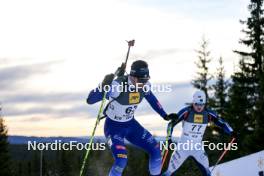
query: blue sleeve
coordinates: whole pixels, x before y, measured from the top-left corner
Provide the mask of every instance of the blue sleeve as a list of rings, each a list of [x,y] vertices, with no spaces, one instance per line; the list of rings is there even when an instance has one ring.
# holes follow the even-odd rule
[[[189,106],[186,107],[181,109],[177,114],[179,118],[179,120],[183,120],[186,113],[188,113],[189,109]]]
[[[102,100],[103,98],[104,92],[102,91],[97,87],[98,88],[94,89],[91,91],[90,92],[86,100],[87,104],[93,104],[98,102]],[[109,97],[109,91],[106,95],[107,100]]]
[[[216,125],[223,129],[225,133],[229,134],[230,135],[233,131],[233,130],[227,122],[226,122],[218,116],[216,112],[209,109],[207,109],[208,113],[208,114],[211,118],[211,119],[215,124]]]
[[[145,96],[144,96],[148,102],[155,111],[160,114],[161,117],[165,118],[167,115],[167,114],[164,110],[159,102],[155,96],[152,92],[153,91],[149,91],[146,95],[145,93]]]

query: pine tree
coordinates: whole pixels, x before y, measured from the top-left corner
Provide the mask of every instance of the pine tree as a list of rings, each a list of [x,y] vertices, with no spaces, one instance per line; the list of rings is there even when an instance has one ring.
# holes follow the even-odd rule
[[[10,158],[8,146],[9,146],[8,139],[8,137],[7,132],[8,134],[7,128],[4,123],[4,120],[1,115],[2,108],[0,103],[0,175],[7,176],[12,176],[10,167],[11,163],[11,159]]]
[[[196,65],[198,69],[196,77],[193,81],[192,79],[192,84],[195,88],[203,90],[205,93],[208,101],[208,92],[210,88],[209,84],[208,83],[212,78],[213,77],[209,74],[208,65],[211,61],[210,55],[210,51],[208,50],[208,46],[209,42],[203,36],[202,41],[202,42],[199,50],[196,51],[198,55],[198,62],[195,62]]]
[[[225,79],[225,71],[223,63],[223,59],[221,56],[218,61],[219,63],[216,74],[214,77],[216,81],[212,86],[214,94],[214,95],[211,99],[211,108],[216,111],[219,116],[223,119],[227,119],[227,112],[226,114],[227,108],[227,99],[228,83]],[[216,144],[222,142],[226,142],[226,143],[230,141],[230,137],[229,136],[224,134],[223,129],[220,128],[216,125],[212,123],[211,126],[212,131],[213,129],[213,135],[210,140]],[[210,151],[211,157],[212,158],[210,158],[212,162],[216,162],[218,158],[218,156],[222,154],[218,151]]]
[[[69,151],[64,150],[60,151],[60,156],[59,160],[60,164],[59,162],[60,166],[59,167],[60,171],[60,175],[66,176],[70,176],[74,175],[72,173],[73,168],[72,167],[72,157],[70,151]]]
[[[226,116],[225,115],[225,113],[227,106],[227,94],[228,84],[226,80],[225,79],[225,72],[223,63],[223,59],[221,56],[219,59],[219,67],[217,68],[216,79],[216,83],[212,86],[214,91],[214,95],[213,100],[214,100],[213,107],[216,112],[222,117]]]
[[[32,175],[40,175],[40,153],[37,149],[36,151],[33,151],[32,167]]]
[[[27,163],[27,175],[29,176],[33,175],[32,174],[31,162],[29,160]]]
[[[263,94],[264,96],[263,85],[263,48],[264,34],[263,32],[264,22],[262,4],[263,6],[263,0],[251,0],[248,9],[250,12],[250,17],[245,21],[241,21],[241,23],[246,25],[246,27],[243,31],[246,35],[246,37],[240,41],[243,45],[247,46],[251,51],[234,51],[241,56],[239,64],[239,71],[238,71],[232,75],[232,81],[233,83],[229,92],[230,105],[229,112],[229,116],[231,119],[234,127],[240,134],[241,142],[243,139],[243,146],[247,148],[246,153],[251,153],[263,149],[263,141],[260,137],[264,135],[263,128],[264,123],[263,116]]]

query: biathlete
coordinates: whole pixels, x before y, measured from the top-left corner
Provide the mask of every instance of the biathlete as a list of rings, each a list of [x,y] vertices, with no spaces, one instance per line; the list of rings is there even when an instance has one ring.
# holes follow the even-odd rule
[[[191,157],[199,167],[203,175],[204,176],[211,176],[209,168],[209,164],[208,157],[204,150],[202,146],[202,142],[203,136],[207,127],[208,123],[212,121],[215,124],[224,130],[224,132],[233,137],[236,136],[229,124],[219,117],[216,112],[213,111],[206,107],[206,96],[204,92],[200,90],[194,92],[192,105],[186,107],[180,110],[177,114],[177,118],[172,120],[169,124],[171,129],[169,136],[169,143],[171,143],[171,135],[173,131],[174,126],[178,123],[182,121],[182,133],[178,141],[178,146],[180,142],[182,144],[186,143],[191,144],[191,142],[194,147],[196,143],[200,145],[199,149],[194,148],[186,150],[182,147],[177,147],[177,150],[174,151],[170,159],[169,165],[167,171],[162,175],[166,176],[170,176],[178,170],[179,168],[187,158]]]
[[[148,64],[144,61],[138,60],[133,63],[129,75],[121,76],[114,80],[113,81],[114,75],[112,74],[106,75],[100,87],[98,87],[90,92],[87,99],[87,104],[93,104],[102,100],[103,96],[103,91],[100,91],[100,88],[110,87],[110,90],[107,91],[106,98],[110,100],[104,111],[106,118],[104,126],[104,133],[115,161],[109,173],[109,176],[121,176],[127,164],[127,152],[124,140],[125,139],[136,146],[141,148],[147,152],[149,156],[149,171],[152,176],[161,174],[161,167],[162,161],[160,148],[158,143],[148,130],[147,130],[136,121],[133,114],[144,97],[154,110],[162,117],[166,120],[175,119],[177,114],[167,114],[162,107],[150,88],[151,88]],[[122,88],[120,90],[120,84]]]

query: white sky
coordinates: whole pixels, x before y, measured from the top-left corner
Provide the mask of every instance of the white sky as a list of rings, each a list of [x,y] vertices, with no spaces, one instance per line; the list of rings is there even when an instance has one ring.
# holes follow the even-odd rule
[[[227,76],[232,73],[238,58],[231,50],[241,48],[238,42],[242,36],[241,32],[242,26],[238,19],[245,19],[248,14],[247,9],[248,0],[224,0],[220,2],[215,0],[208,0],[176,2],[171,0],[144,0],[140,1],[124,0],[100,0],[94,1],[86,0],[47,0],[43,1],[33,0],[8,0],[10,1],[0,1],[0,68],[37,64],[51,63],[48,69],[40,74],[35,74],[19,83],[19,87],[14,90],[0,92],[0,99],[8,100],[10,95],[18,97],[22,94],[43,94],[69,92],[74,94],[87,92],[98,84],[106,74],[114,71],[124,59],[127,48],[125,40],[133,39],[137,41],[131,51],[131,58],[128,65],[137,58],[146,59],[150,67],[151,81],[157,83],[165,82],[182,83],[189,83],[195,74],[195,67],[194,62],[197,58],[194,50],[198,48],[203,34],[209,39],[213,59],[210,69],[213,74],[217,64],[217,60],[221,55],[224,59]],[[26,111],[30,108],[51,108],[62,111],[66,108],[84,104],[86,93],[80,101],[66,102],[59,102],[49,101],[43,102],[41,98],[34,102],[11,103],[3,101],[4,111],[10,135],[73,136],[86,136],[91,133],[97,106],[87,107],[87,115],[82,114],[77,117],[72,114],[65,116],[56,116],[38,112],[20,115],[14,115],[10,112],[13,108]],[[190,100],[192,90],[190,86],[183,89],[176,89],[174,95],[158,95],[168,112],[176,112],[185,102]],[[142,105],[150,111],[149,115],[140,115],[136,118],[153,133],[157,135],[165,135],[166,124],[145,105]],[[102,122],[96,135],[103,135]]]

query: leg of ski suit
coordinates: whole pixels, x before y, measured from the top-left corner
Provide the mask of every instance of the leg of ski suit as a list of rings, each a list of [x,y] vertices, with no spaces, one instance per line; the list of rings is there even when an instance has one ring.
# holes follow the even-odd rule
[[[107,142],[111,150],[115,161],[109,173],[109,176],[121,176],[127,164],[127,152],[124,141],[124,138],[126,134],[127,130],[126,131],[127,123],[123,123],[115,122],[111,120],[108,118],[106,118],[104,129],[105,137],[107,138]]]
[[[188,157],[189,157],[193,158],[196,163],[204,176],[211,176],[210,174],[208,157],[204,151],[204,150],[191,151],[185,150],[187,151],[182,150],[176,151],[176,149],[173,153],[171,158],[170,161],[168,170],[163,174],[166,176],[171,176],[174,172],[178,170],[179,168]]]
[[[162,160],[161,156],[161,152],[159,146],[159,144],[151,134],[139,124],[136,120],[132,120],[131,130],[129,130],[127,135],[126,138],[128,141],[147,152],[149,156],[149,170],[151,175],[160,175],[161,171]]]
[[[149,165],[150,175],[159,175],[161,171],[161,153],[159,149],[159,145],[150,133],[146,130],[134,119],[128,122],[115,122],[107,118],[105,124],[105,136],[107,137],[108,143],[111,149],[115,161],[110,171],[109,176],[121,176],[127,164],[127,151],[124,142],[124,137],[128,140],[133,144],[141,148],[147,152],[150,156]]]
[[[175,150],[172,155],[170,159],[169,164],[168,170],[164,173],[164,176],[171,176],[175,171],[179,169],[179,168],[188,157],[188,155],[186,151],[182,150]]]
[[[201,171],[203,176],[211,176],[209,168],[209,162],[208,157],[204,150],[200,150],[198,151],[194,151],[193,155],[191,156],[194,160],[198,166]]]

